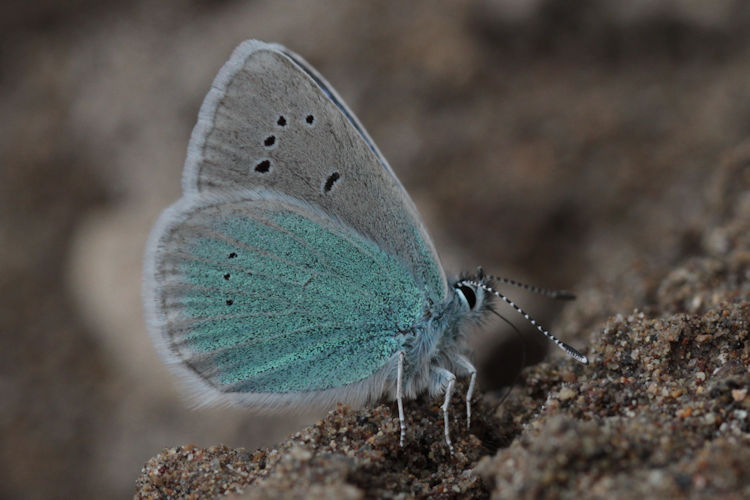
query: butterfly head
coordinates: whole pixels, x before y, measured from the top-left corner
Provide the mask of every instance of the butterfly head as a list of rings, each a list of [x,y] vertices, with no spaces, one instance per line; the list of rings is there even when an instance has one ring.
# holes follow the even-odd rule
[[[500,316],[497,312],[492,309],[490,299],[494,297],[501,300],[520,314],[541,333],[570,356],[582,363],[588,363],[587,357],[575,349],[551,334],[541,326],[515,303],[503,294],[493,288],[493,283],[509,284],[526,290],[560,300],[575,300],[575,295],[567,291],[561,290],[550,290],[520,283],[510,279],[497,277],[485,274],[480,266],[475,276],[463,276],[453,283],[453,288],[458,301],[462,303],[465,317],[469,317],[480,320],[483,312],[487,310]]]
[[[468,316],[472,316],[478,319],[490,306],[490,300],[492,296],[489,292],[492,288],[492,277],[485,274],[479,266],[475,275],[463,275],[456,280],[452,286],[455,295],[461,306],[462,311]]]

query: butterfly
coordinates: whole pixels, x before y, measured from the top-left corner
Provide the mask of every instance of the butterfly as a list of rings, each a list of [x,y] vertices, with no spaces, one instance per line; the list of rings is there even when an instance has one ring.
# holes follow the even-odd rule
[[[183,173],[181,198],[161,214],[152,231],[145,251],[143,296],[148,328],[159,354],[185,381],[202,404],[227,403],[249,406],[262,413],[309,407],[325,408],[340,402],[359,407],[385,396],[398,401],[401,446],[405,435],[403,400],[425,392],[444,395],[443,411],[446,445],[454,451],[448,430],[448,407],[457,377],[471,377],[466,396],[467,426],[471,417],[471,400],[477,371],[468,358],[465,337],[466,326],[485,315],[493,299],[503,299],[576,360],[586,363],[586,356],[552,336],[492,285],[497,282],[521,286],[558,298],[572,298],[565,292],[551,292],[482,273],[449,281],[415,205],[362,125],[328,82],[298,55],[279,45],[250,40],[240,44],[218,74],[201,107],[190,141]]]

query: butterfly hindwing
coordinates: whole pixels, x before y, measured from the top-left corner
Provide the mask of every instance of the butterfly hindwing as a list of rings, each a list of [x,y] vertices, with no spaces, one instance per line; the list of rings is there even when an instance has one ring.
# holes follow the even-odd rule
[[[305,201],[320,208],[329,217],[340,220],[377,244],[380,249],[400,259],[418,284],[434,302],[442,302],[448,293],[445,277],[432,243],[411,200],[372,141],[332,87],[299,56],[278,45],[248,40],[240,45],[219,73],[203,105],[189,145],[183,181],[185,195],[262,187]]]
[[[242,401],[260,407],[293,403],[294,395],[330,391],[360,383],[378,373],[397,354],[404,335],[424,314],[426,295],[400,261],[384,251],[374,242],[314,207],[281,194],[265,190],[246,190],[231,194],[200,194],[181,200],[162,215],[149,246],[146,274],[151,327],[164,356],[181,367],[206,392],[246,396]],[[359,403],[365,395],[352,393],[352,403]],[[347,400],[347,394],[337,393],[336,399]]]

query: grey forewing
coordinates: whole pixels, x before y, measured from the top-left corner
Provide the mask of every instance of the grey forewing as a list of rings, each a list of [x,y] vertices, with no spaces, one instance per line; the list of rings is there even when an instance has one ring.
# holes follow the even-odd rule
[[[218,76],[201,110],[201,115],[192,138],[185,170],[185,190],[206,191],[229,191],[238,189],[266,187],[319,207],[325,213],[376,242],[385,251],[401,259],[412,272],[416,283],[425,288],[429,297],[436,302],[443,301],[448,292],[445,278],[436,253],[413,203],[362,127],[330,86],[298,57],[276,46],[247,42],[238,48]]]

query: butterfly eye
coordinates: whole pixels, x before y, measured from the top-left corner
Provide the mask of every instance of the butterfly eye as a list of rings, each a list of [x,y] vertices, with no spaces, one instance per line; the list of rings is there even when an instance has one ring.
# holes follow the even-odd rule
[[[476,305],[477,301],[476,295],[473,289],[466,285],[461,285],[456,287],[456,291],[463,300],[468,306],[470,310],[473,310]]]

